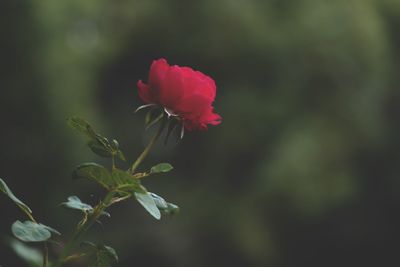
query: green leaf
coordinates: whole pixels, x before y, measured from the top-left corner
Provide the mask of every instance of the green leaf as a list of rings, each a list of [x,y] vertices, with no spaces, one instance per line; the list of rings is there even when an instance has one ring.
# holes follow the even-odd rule
[[[163,198],[154,193],[150,193],[150,194],[153,198],[159,210],[163,212],[171,215],[175,214],[179,212],[179,208],[177,205],[170,203],[166,202]]]
[[[107,138],[101,136],[100,134],[96,133],[89,123],[85,120],[79,117],[74,116],[76,117],[73,117],[67,118],[67,124],[72,128],[84,134],[88,137],[93,140],[95,140],[101,145],[105,146],[105,147],[109,146],[109,143]]]
[[[110,145],[117,157],[123,161],[126,161],[126,159],[123,152],[120,150],[119,143],[117,140],[113,139]]]
[[[60,234],[59,232],[52,228],[48,226],[30,221],[20,222],[21,221],[17,221],[13,223],[12,228],[12,232],[16,238],[17,237],[20,240],[26,242],[40,242],[45,241],[51,237],[51,233]]]
[[[104,143],[100,142],[96,139],[91,139],[87,144],[90,149],[96,154],[102,157],[110,158],[113,154],[112,150],[106,145]]]
[[[62,206],[66,208],[72,209],[79,210],[85,213],[87,212],[91,212],[93,209],[94,208],[90,205],[82,202],[81,201],[77,196],[70,196],[69,198],[68,196],[68,201],[66,202],[61,203]]]
[[[168,208],[167,202],[161,197],[154,193],[149,192],[151,193],[150,194],[154,200],[156,205],[159,209],[164,209]]]
[[[115,150],[119,150],[119,142],[117,140],[113,139],[110,145],[111,145],[111,147]]]
[[[1,191],[5,194],[17,205],[26,213],[31,214],[32,212],[32,210],[24,203],[15,196],[4,181],[0,177],[0,191]]]
[[[117,185],[133,183],[137,182],[129,172],[123,170],[117,169],[113,169],[112,174],[112,178]]]
[[[11,239],[9,243],[10,246],[19,257],[27,262],[30,266],[35,267],[41,267],[43,264],[43,256],[40,250],[35,248],[30,247],[21,242],[16,239]]]
[[[82,211],[84,213],[92,212],[94,209],[91,205],[81,202],[81,200],[76,196],[70,196],[69,198],[68,196],[68,201],[66,202],[61,203],[60,205],[66,208],[71,209]],[[109,217],[111,217],[111,216],[108,212],[104,211],[102,211],[101,214],[102,215]]]
[[[111,259],[115,262],[118,262],[119,259],[117,254],[115,250],[112,247],[103,245],[103,247],[102,247],[105,254]]]
[[[73,178],[84,178],[93,180],[101,185],[107,189],[111,189],[114,185],[114,183],[111,175],[109,171],[104,167],[98,164],[94,163],[85,163],[78,166],[77,166],[73,173]]]
[[[148,192],[146,193],[139,193],[135,192],[135,194],[134,194],[137,200],[152,216],[158,220],[161,218],[161,214],[152,196]]]
[[[96,244],[92,243],[94,242],[86,241],[82,241],[84,242],[81,242],[80,246],[83,247],[87,247],[96,248]]]
[[[104,245],[97,245],[91,242],[84,242],[81,244],[90,248],[91,252],[89,255],[91,258],[92,263],[88,266],[93,267],[109,267],[113,265],[111,264],[118,262],[118,257],[116,251],[111,247]]]
[[[125,156],[121,150],[118,150],[117,153],[117,157],[123,161],[126,161],[126,157]]]
[[[167,209],[163,210],[165,212],[171,215],[173,215],[179,213],[180,209],[178,206],[172,203],[167,203],[167,207],[168,205]]]
[[[91,127],[89,123],[85,120],[79,117],[74,116],[74,117],[67,118],[67,124],[72,128],[80,132],[85,134],[89,137],[93,137],[93,134],[94,132]]]
[[[89,139],[87,144],[90,149],[96,154],[102,157],[107,157],[107,158],[111,157],[115,155],[122,160],[125,161],[124,153],[119,149],[119,145],[118,141],[114,139],[111,144],[107,138],[102,136],[96,132],[94,130],[89,123],[85,120],[81,118],[77,117],[72,117],[67,119],[68,125],[73,128],[86,135]]]
[[[100,214],[109,218],[111,217],[111,214],[105,211],[102,211]]]
[[[136,192],[141,193],[145,193],[147,192],[145,188],[139,183],[141,182],[128,172],[118,169],[114,169],[112,172],[112,178],[120,190],[131,193]]]
[[[163,173],[171,171],[173,168],[173,166],[171,164],[167,163],[162,163],[158,164],[152,167],[150,171],[151,174],[159,173]]]

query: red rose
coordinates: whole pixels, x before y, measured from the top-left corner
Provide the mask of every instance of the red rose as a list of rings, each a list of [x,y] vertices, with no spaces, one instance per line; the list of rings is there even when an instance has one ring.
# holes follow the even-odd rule
[[[178,116],[182,121],[186,130],[206,130],[208,124],[213,125],[217,125],[221,123],[221,118],[218,114],[214,113],[212,104],[216,95],[216,86],[213,79],[198,71],[194,71],[191,67],[170,66],[165,59],[159,59],[153,61],[151,66],[147,85],[140,80],[137,82],[139,97],[146,103],[151,103],[158,104],[164,107],[165,111],[170,114]]]

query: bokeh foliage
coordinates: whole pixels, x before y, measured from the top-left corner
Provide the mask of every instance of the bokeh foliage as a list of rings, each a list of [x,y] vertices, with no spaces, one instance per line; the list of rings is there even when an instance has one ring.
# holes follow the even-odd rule
[[[189,65],[212,76],[217,81],[218,91],[215,106],[224,119],[222,124],[204,133],[189,133],[179,145],[160,146],[152,155],[148,164],[169,160],[176,169],[164,177],[147,181],[154,190],[182,207],[180,216],[156,223],[137,206],[125,204],[112,210],[113,217],[92,233],[94,237],[113,245],[120,257],[119,266],[132,266],[132,262],[157,266],[382,266],[398,264],[400,177],[399,136],[400,2],[395,0],[294,0],[114,1],[75,0],[63,1],[7,1],[0,2],[1,54],[0,109],[2,128],[0,135],[1,176],[34,209],[37,215],[64,232],[76,219],[57,206],[73,193],[88,203],[96,203],[100,193],[88,183],[71,181],[69,173],[77,163],[93,159],[76,135],[64,125],[66,116],[80,115],[100,126],[104,132],[119,139],[129,161],[138,155],[149,135],[143,132],[143,115],[133,115],[133,110],[140,105],[135,86],[137,79],[145,79],[152,59],[165,56],[172,64]],[[0,234],[5,237],[13,220],[21,215],[0,195]],[[0,247],[0,265],[19,266],[14,254],[3,243]]]

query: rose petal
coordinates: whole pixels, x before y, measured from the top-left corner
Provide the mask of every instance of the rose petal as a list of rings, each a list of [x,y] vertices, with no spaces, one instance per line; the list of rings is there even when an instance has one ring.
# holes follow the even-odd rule
[[[200,117],[205,110],[211,106],[211,102],[209,98],[203,95],[199,94],[194,94],[189,96],[182,99],[179,103],[179,104],[174,107],[176,112],[184,115],[188,118]]]
[[[204,95],[208,97],[212,100],[214,100],[216,93],[216,86],[214,80],[209,77],[198,71],[194,71],[194,70],[188,67],[181,67],[184,83],[185,92],[185,96],[188,94],[196,94],[196,93]]]
[[[170,67],[165,59],[161,58],[162,59],[154,60],[152,63],[151,68],[150,66],[149,78],[148,82],[150,87],[151,94],[156,98],[158,97],[158,92],[159,94],[160,87],[166,75],[169,68]]]
[[[204,95],[207,95],[210,99],[214,100],[216,95],[216,85],[214,81],[214,80],[209,77],[198,71],[196,71],[196,77],[198,80],[198,91],[196,92],[199,92]]]
[[[183,96],[184,90],[183,78],[181,70],[178,66],[173,66],[169,68],[165,77],[161,84],[159,91],[159,102],[164,106],[169,108],[174,109],[175,105],[180,101]]]
[[[222,118],[219,114],[213,113],[213,109],[211,109],[207,111],[209,112],[204,113],[201,118],[200,121],[201,121],[207,124],[216,125],[220,124],[222,122]]]
[[[146,84],[141,81],[143,80],[139,80],[137,84],[139,97],[146,103],[154,103],[154,102],[150,94],[149,86]]]

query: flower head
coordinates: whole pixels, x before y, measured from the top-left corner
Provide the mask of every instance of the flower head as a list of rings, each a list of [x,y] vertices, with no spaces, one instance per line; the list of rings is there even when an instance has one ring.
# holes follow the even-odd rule
[[[212,105],[216,96],[216,86],[214,80],[206,75],[189,67],[182,67],[174,65],[170,66],[165,59],[154,60],[150,68],[148,83],[146,84],[140,79],[137,84],[139,96],[146,104],[157,104],[162,106],[167,113],[174,116],[178,116],[187,130],[206,130],[208,125],[217,125],[221,123],[221,118],[218,114],[214,113],[214,109]]]

